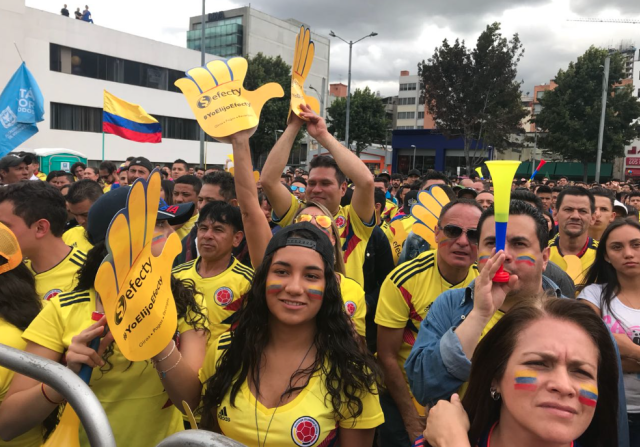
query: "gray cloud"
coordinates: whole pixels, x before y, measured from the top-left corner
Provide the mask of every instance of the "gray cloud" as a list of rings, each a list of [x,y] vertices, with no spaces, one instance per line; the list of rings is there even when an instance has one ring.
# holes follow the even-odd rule
[[[608,0],[604,2],[601,0],[570,0],[570,6],[573,12],[586,17],[597,14],[602,11],[614,9],[618,10],[622,13],[633,14],[640,14],[640,3],[636,0]]]

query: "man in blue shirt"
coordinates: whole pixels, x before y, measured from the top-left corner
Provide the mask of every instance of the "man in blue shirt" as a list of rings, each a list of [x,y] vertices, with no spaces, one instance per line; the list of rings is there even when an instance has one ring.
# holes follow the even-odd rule
[[[539,210],[522,201],[511,201],[510,215],[504,252],[492,254],[495,244],[495,222],[493,206],[484,212],[478,224],[479,233],[478,262],[481,275],[466,288],[449,290],[440,295],[432,305],[426,319],[422,322],[417,339],[405,364],[405,369],[413,395],[422,405],[431,405],[442,399],[448,399],[463,386],[469,377],[473,352],[480,340],[504,314],[523,298],[545,292],[561,297],[559,288],[541,274],[549,261],[549,250],[547,246],[548,227],[545,218]],[[619,447],[625,447],[629,445],[626,405],[621,367],[619,363],[619,410],[618,415]],[[492,283],[493,273],[501,263],[511,275],[509,283]]]
[[[93,21],[89,9],[88,5],[85,5],[85,10],[83,11],[81,20],[88,22],[93,24]]]

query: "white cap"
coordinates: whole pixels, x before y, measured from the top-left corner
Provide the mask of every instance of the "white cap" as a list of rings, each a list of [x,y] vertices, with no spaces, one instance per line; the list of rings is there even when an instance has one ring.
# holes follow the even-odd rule
[[[626,216],[628,214],[628,210],[626,206],[621,202],[617,200],[615,200],[614,203],[614,211],[616,207],[617,208],[622,208]]]

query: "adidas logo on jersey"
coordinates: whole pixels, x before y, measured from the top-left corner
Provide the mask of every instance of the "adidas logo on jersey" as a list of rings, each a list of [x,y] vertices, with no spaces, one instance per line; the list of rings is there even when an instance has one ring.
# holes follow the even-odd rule
[[[218,419],[228,422],[230,422],[230,418],[228,417],[227,412],[226,406],[224,406],[218,413]]]

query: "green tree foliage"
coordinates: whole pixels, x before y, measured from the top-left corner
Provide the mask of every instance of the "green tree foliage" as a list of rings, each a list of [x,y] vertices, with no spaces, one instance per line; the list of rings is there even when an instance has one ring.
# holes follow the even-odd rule
[[[431,58],[418,64],[418,70],[422,80],[421,94],[440,131],[449,137],[464,137],[464,154],[468,172],[481,163],[486,151],[476,151],[474,140],[481,141],[499,150],[514,144],[509,142],[509,135],[521,131],[521,121],[528,114],[521,105],[520,82],[516,81],[517,65],[524,51],[517,33],[509,40],[500,34],[500,23],[493,23],[486,28],[479,37],[473,50],[466,47],[465,42],[457,39],[452,46],[445,38],[440,48],[435,49]]]
[[[275,98],[267,101],[263,107],[258,128],[250,140],[254,166],[258,166],[261,155],[263,162],[276,140],[277,130],[284,130],[287,122],[290,100],[291,68],[280,56],[274,57],[268,57],[259,53],[252,57],[248,57],[248,69],[244,84],[245,88],[252,91],[269,82],[275,82],[281,85],[285,93],[284,98]],[[295,147],[303,135],[301,130],[293,146]]]
[[[350,142],[355,145],[356,153],[358,157],[364,149],[372,144],[384,141],[385,137],[385,130],[390,124],[386,118],[385,109],[381,99],[366,86],[364,90],[358,89],[351,95],[350,112]],[[346,98],[337,98],[327,110],[328,120],[328,128],[331,133],[336,134],[338,139],[344,141],[346,128]]]
[[[548,152],[562,155],[565,160],[576,160],[583,163],[585,182],[588,163],[596,160],[598,139],[602,102],[603,66],[608,50],[596,48],[592,46],[565,70],[559,70],[555,80],[558,85],[554,90],[547,91],[540,101],[543,109],[535,118],[536,125],[547,133],[537,141]],[[624,77],[623,57],[618,53],[613,53],[611,57],[602,157],[604,161],[609,161],[624,154],[624,147],[638,136],[638,127],[632,123],[640,116],[640,102],[633,96],[632,85],[616,86]]]

